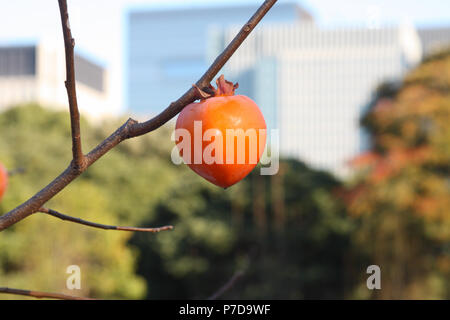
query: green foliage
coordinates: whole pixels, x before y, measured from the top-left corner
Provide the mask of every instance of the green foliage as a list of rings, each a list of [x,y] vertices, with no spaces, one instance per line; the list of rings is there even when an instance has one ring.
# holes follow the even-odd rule
[[[2,286],[31,289],[106,298],[141,298],[145,292],[145,282],[134,273],[136,256],[136,251],[127,246],[128,233],[97,230],[65,222],[39,213],[37,213],[0,234],[0,282]],[[0,206],[0,213],[4,213],[22,202],[48,183],[70,163],[71,147],[69,118],[66,112],[56,112],[33,105],[11,108],[0,115],[0,161],[10,168],[22,167],[26,170],[24,174],[11,177],[9,188]],[[116,224],[125,220],[120,218],[118,203],[111,197],[120,197],[113,193],[117,188],[105,188],[110,179],[118,179],[114,174],[123,163],[110,162],[110,172],[106,172],[94,167],[91,173],[78,179],[51,201],[48,206],[65,213],[89,220],[110,224]],[[66,289],[65,285],[67,277],[66,268],[72,264],[80,265],[82,277],[82,290],[75,293]],[[83,120],[84,138],[86,144],[94,145],[99,134]],[[126,197],[129,188],[133,188],[132,183],[127,183],[123,191]],[[150,171],[145,178],[152,179],[153,175]],[[113,152],[110,159],[119,156]],[[93,177],[98,177],[99,182],[95,183]],[[138,218],[132,217],[128,221]]]
[[[261,298],[330,298],[344,295],[346,290],[354,282],[342,276],[345,262],[345,252],[349,250],[349,236],[352,226],[339,203],[331,194],[339,186],[338,182],[326,173],[313,171],[297,161],[282,161],[283,172],[278,182],[272,177],[259,175],[258,169],[240,183],[224,191],[200,180],[190,172],[184,173],[157,208],[158,216],[152,223],[169,220],[177,227],[173,233],[166,233],[155,239],[143,234],[135,234],[131,243],[140,248],[139,273],[148,280],[148,298],[205,298],[212,294],[236,272],[243,269],[245,277],[223,297],[238,299]],[[279,186],[279,182],[284,193],[279,200],[272,195]],[[282,212],[276,212],[281,201],[284,208]],[[261,203],[260,208],[254,203]]]

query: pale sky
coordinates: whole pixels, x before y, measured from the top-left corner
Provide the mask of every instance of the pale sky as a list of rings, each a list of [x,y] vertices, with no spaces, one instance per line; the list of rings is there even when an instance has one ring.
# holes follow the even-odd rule
[[[115,101],[121,101],[115,107],[124,109],[123,92],[124,87],[123,66],[123,47],[125,14],[128,8],[136,8],[215,5],[249,3],[262,3],[262,0],[164,0],[69,0],[68,4],[73,36],[76,40],[77,50],[96,59],[109,68],[112,82],[111,86]],[[450,25],[450,1],[446,0],[327,0],[303,0],[298,2],[309,10],[319,24],[328,26],[345,25],[366,25],[369,21],[380,25],[397,23],[407,20],[419,26]],[[58,5],[56,0],[16,0],[12,1],[0,0],[0,44],[21,43],[28,43],[44,40],[55,41],[62,44],[62,37]]]

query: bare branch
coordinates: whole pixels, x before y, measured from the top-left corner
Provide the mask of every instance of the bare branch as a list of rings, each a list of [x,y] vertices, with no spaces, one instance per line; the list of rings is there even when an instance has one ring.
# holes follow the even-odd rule
[[[121,142],[127,139],[145,134],[154,130],[160,127],[175,116],[187,105],[199,98],[193,86],[189,90],[157,116],[143,123],[130,119],[85,156],[83,165],[79,167],[71,164],[57,177],[53,181],[27,201],[0,217],[0,232],[21,220],[36,212],[49,200],[57,194],[75,179],[97,160]],[[246,24],[242,28],[233,40],[217,58],[201,78],[197,81],[196,86],[200,88],[207,88],[212,80],[233,54],[265,15],[276,2],[278,0],[266,0]],[[65,4],[65,1],[60,0],[59,2]],[[68,38],[71,38],[70,32]]]
[[[5,287],[0,287],[0,293],[17,295],[28,296],[41,299],[42,298],[47,298],[63,300],[95,300],[95,299],[79,297],[55,293],[51,293],[36,291],[9,288]]]
[[[74,63],[74,51],[75,41],[72,36],[69,22],[69,18],[66,0],[58,0],[59,5],[65,48],[66,72],[66,79],[65,84],[68,97],[70,114],[71,124],[72,144],[73,162],[75,167],[81,169],[84,164],[84,156],[82,152],[80,122],[80,116],[78,108],[76,90],[75,70]]]
[[[7,171],[8,176],[10,177],[16,175],[25,173],[25,168],[20,167],[18,168],[12,169]]]
[[[208,298],[208,300],[215,300],[221,296],[227,291],[232,288],[237,281],[244,275],[244,271],[240,270],[236,272],[235,272],[232,277],[228,280],[228,282],[223,285],[218,291]]]
[[[38,212],[44,213],[53,216],[62,220],[73,222],[79,224],[85,225],[91,227],[109,230],[129,231],[144,232],[157,233],[163,231],[172,230],[173,226],[170,225],[161,227],[151,228],[127,227],[107,225],[96,223],[73,217],[66,215],[54,210],[46,208],[40,208]]]

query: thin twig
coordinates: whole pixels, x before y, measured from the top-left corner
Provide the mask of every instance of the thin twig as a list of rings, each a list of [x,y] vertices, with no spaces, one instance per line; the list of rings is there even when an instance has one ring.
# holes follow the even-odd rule
[[[208,300],[215,300],[221,296],[227,291],[232,288],[237,281],[238,280],[244,275],[244,271],[240,270],[238,271],[236,271],[233,275],[228,281],[228,282],[223,285],[220,289],[208,298]]]
[[[82,173],[91,165],[101,157],[121,142],[127,139],[145,134],[154,130],[160,127],[175,116],[187,105],[195,101],[198,97],[195,90],[192,86],[186,93],[173,103],[157,116],[143,123],[138,123],[136,120],[130,119],[90,152],[86,156],[82,167],[80,167],[72,163],[57,177],[49,184],[31,198],[14,209],[0,217],[0,231],[2,231],[32,214],[38,211],[45,203],[56,195]],[[217,58],[196,84],[200,88],[206,88],[220,70],[259,22],[270,9],[275,4],[277,0],[266,0],[246,24],[242,28],[233,40]]]
[[[66,72],[66,79],[65,84],[67,92],[69,104],[70,116],[71,123],[72,145],[73,161],[75,166],[80,169],[84,166],[84,156],[82,151],[80,122],[80,116],[77,101],[75,73],[74,58],[74,51],[75,41],[72,36],[69,22],[69,18],[66,0],[58,0],[59,5],[65,48]]]
[[[25,173],[25,168],[20,167],[18,168],[12,169],[7,171],[9,177],[16,175]]]
[[[17,295],[28,296],[41,299],[42,298],[47,298],[63,300],[96,300],[94,299],[68,295],[55,293],[51,293],[36,291],[17,289],[10,288],[6,287],[0,287],[0,293]]]
[[[85,225],[91,227],[109,230],[130,231],[155,233],[168,230],[172,230],[173,226],[170,225],[161,227],[151,228],[127,227],[108,225],[101,224],[92,222],[66,215],[54,210],[46,208],[40,208],[38,212],[44,213],[53,216],[62,220],[73,222],[79,224]]]
[[[231,42],[215,60],[199,80],[195,84],[199,89],[208,90],[210,83],[222,68],[261,20],[277,1],[278,0],[266,0],[258,9],[255,13],[241,29]],[[137,123],[130,127],[129,135],[132,137],[139,136],[157,129],[175,116],[187,105],[202,97],[198,95],[196,88],[191,86],[179,99],[172,103],[165,110],[155,117],[143,123]]]

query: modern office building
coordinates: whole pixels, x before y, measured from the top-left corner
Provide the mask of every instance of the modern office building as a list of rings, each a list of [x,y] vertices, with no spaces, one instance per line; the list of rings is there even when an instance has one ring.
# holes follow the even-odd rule
[[[418,30],[419,37],[420,37],[423,49],[424,55],[425,56],[438,52],[445,49],[450,49],[450,26],[445,27],[433,28],[423,28]]]
[[[66,76],[64,46],[56,48],[51,45],[37,44],[39,45],[13,46],[0,46],[0,110],[22,103],[35,102],[45,106],[60,108],[67,108],[68,100],[64,83]],[[77,91],[79,109],[82,114],[92,119],[98,119],[109,114],[108,87],[108,79],[107,72],[104,67],[76,53],[75,58],[75,63]]]
[[[208,66],[211,47],[208,43],[209,35],[217,27],[221,28],[237,24],[242,26],[256,11],[258,5],[198,8],[159,9],[151,10],[136,9],[129,12],[127,18],[127,65],[128,75],[126,99],[130,113],[137,115],[144,115],[155,114],[161,111],[172,101],[176,99],[186,91],[193,83],[199,79]],[[297,4],[280,2],[271,9],[263,20],[260,25],[283,22],[312,21],[311,16]]]
[[[338,174],[344,174],[349,170],[345,163],[367,146],[359,124],[360,117],[373,92],[379,84],[386,80],[398,79],[421,59],[421,46],[419,38],[413,27],[404,27],[380,29],[340,29],[324,30],[313,25],[291,24],[281,25],[266,25],[254,31],[253,37],[247,40],[226,65],[225,72],[231,79],[240,83],[239,92],[253,98],[262,109],[269,127],[279,129],[280,139],[280,154],[300,159],[316,168],[329,170]],[[220,52],[236,33],[237,28],[228,28],[221,31],[216,30],[210,41],[212,54]]]

